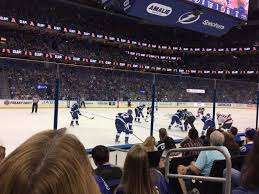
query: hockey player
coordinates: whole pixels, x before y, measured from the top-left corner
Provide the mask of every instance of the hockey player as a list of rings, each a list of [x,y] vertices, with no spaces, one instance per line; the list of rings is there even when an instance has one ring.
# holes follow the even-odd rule
[[[148,122],[148,118],[151,116],[152,108],[150,105],[148,108],[147,106],[147,113],[145,121]]]
[[[199,108],[198,109],[196,118],[197,117],[201,117],[202,116],[203,118],[204,114],[205,108],[201,107]]]
[[[179,127],[182,131],[183,129],[183,128],[181,120],[182,120],[184,115],[182,110],[177,110],[177,112],[172,116],[170,125],[169,125],[168,129],[170,130],[172,126],[172,124],[173,126],[175,122]]]
[[[219,112],[217,112],[217,119],[219,126],[220,129],[230,129],[233,123],[233,118],[232,120],[231,114],[222,114]]]
[[[201,120],[204,124],[202,131],[202,135],[206,135],[205,134],[207,130],[207,129],[211,128],[215,128],[215,123],[211,117],[212,116],[208,113],[204,116],[203,116]]]
[[[125,113],[118,113],[115,120],[115,125],[117,132],[115,140],[116,143],[118,143],[120,142],[119,139],[121,133],[124,132],[125,134],[125,144],[128,144],[129,137],[130,136],[128,135],[133,133],[132,124],[133,119],[132,114],[133,113],[131,109],[130,109]]]
[[[137,106],[135,109],[135,121],[140,123],[140,117],[141,115],[143,119],[144,118],[143,111],[143,110],[145,107],[144,103],[143,105]]]
[[[77,126],[78,124],[79,126],[78,119],[78,115],[81,115],[79,108],[79,104],[77,102],[73,104],[71,108],[70,113],[72,117],[72,119],[70,125],[70,126],[74,126],[74,120]]]
[[[188,125],[192,126],[191,127],[191,128],[195,128],[194,123],[194,122],[196,119],[194,115],[189,111],[186,110],[188,109],[184,109],[183,111],[184,115],[184,128],[186,132],[188,129]]]

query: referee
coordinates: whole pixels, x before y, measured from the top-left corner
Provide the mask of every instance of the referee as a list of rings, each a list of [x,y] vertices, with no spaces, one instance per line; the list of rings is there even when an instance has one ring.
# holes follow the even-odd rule
[[[33,98],[32,111],[33,114],[34,112],[35,110],[35,113],[37,113],[38,107],[39,98],[36,96],[34,97]]]

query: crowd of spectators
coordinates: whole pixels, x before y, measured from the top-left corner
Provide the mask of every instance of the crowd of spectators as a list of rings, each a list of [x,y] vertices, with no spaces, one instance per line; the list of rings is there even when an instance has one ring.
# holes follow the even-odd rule
[[[126,100],[130,99],[134,101],[150,101],[152,96],[151,90],[153,75],[148,73],[131,72],[125,71],[120,71],[109,69],[102,69],[79,67],[60,65],[59,68],[60,90],[60,99],[76,99],[79,97],[92,101],[109,101]],[[57,67],[53,64],[7,60],[2,60],[0,64],[5,65],[8,77],[10,97],[17,100],[22,99],[31,99],[34,95],[38,94],[41,99],[54,99],[54,93]],[[213,96],[214,80],[209,79],[205,79],[167,75],[156,75],[156,84],[158,101],[183,102],[212,102]],[[251,103],[255,102],[255,97],[257,85],[254,83],[229,81],[217,80],[217,101],[225,103]],[[205,94],[189,94],[186,89],[201,89],[205,90]],[[43,84],[48,87],[44,89],[37,89],[38,84]],[[234,88],[231,90],[228,88]]]
[[[162,68],[176,68],[202,70],[211,70],[215,71],[222,70],[234,71],[249,70],[249,71],[258,70],[257,64],[258,60],[258,56],[253,54],[249,55],[236,55],[231,54],[227,55],[203,54],[188,54],[182,53],[160,54],[160,55],[177,58],[175,60],[152,58],[141,56],[133,56],[126,53],[127,49],[119,46],[96,42],[85,39],[80,39],[73,37],[58,35],[51,33],[35,32],[31,32],[23,30],[9,30],[4,27],[2,27],[0,35],[6,38],[7,40],[5,44],[0,44],[0,48],[17,49],[24,51],[39,52],[55,54],[59,54],[63,56],[74,56],[84,58],[130,64],[153,66],[158,66]],[[136,51],[140,51],[140,53],[148,53],[140,50],[133,50]]]
[[[159,129],[159,140],[157,143],[155,138],[150,136],[141,144],[137,144],[130,148],[127,153],[123,168],[110,164],[109,159],[110,150],[106,146],[98,145],[92,149],[92,157],[96,166],[95,170],[90,164],[89,157],[80,141],[73,135],[67,134],[66,128],[56,130],[48,130],[35,134],[17,148],[5,158],[4,147],[0,146],[0,192],[4,194],[10,194],[19,193],[21,190],[27,193],[47,194],[69,194],[73,193],[86,194],[161,194],[196,193],[198,188],[191,180],[179,178],[180,191],[172,182],[168,182],[165,177],[165,163],[164,152],[176,147],[174,140],[168,136],[166,129]],[[209,138],[205,142],[203,137],[197,137],[196,129],[191,129],[188,135],[179,146],[181,147],[188,148],[208,146],[214,146],[224,151],[226,157],[230,157],[233,162],[235,158],[242,158],[242,163],[240,169],[231,169],[232,183],[233,194],[258,194],[259,189],[258,184],[259,178],[257,173],[258,163],[258,156],[259,134],[255,129],[247,128],[245,135],[251,139],[246,143],[251,144],[251,148],[242,156],[242,147],[238,147],[239,151],[235,156],[231,154],[233,150],[229,147],[227,141],[232,141],[237,144],[231,131],[223,131],[220,129],[210,129],[209,134]],[[215,162],[220,161],[225,159],[224,155],[220,152],[216,150],[209,150],[207,151],[193,151],[186,153],[177,153],[168,158],[171,164],[170,171],[175,167],[179,175],[192,174],[210,177]],[[184,165],[184,161],[191,158],[189,165]],[[222,176],[226,176],[226,170],[221,169]],[[178,160],[178,164],[174,163],[174,160]],[[225,187],[221,185],[222,189]]]

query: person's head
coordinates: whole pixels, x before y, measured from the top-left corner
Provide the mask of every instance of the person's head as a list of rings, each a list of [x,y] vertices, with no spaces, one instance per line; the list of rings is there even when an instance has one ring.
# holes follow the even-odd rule
[[[238,131],[239,130],[235,127],[231,127],[230,129],[230,133],[235,136],[236,134],[237,136]]]
[[[5,150],[6,150],[5,147],[1,146],[0,147],[0,163],[5,157],[5,153],[6,155]]]
[[[250,142],[254,140],[254,137],[256,133],[256,130],[252,128],[247,128],[245,131],[245,135],[247,142]]]
[[[224,146],[228,147],[227,148],[235,146],[237,146],[239,145],[235,142],[234,137],[233,135],[227,132],[223,132],[222,134],[224,135]]]
[[[124,166],[124,171],[121,182],[125,194],[154,194],[156,193],[149,173],[149,166],[148,157],[146,152],[142,145],[138,144],[137,144],[130,149],[127,155]]]
[[[188,133],[189,138],[193,140],[198,139],[199,135],[197,130],[195,128],[191,128]]]
[[[172,139],[173,138],[167,137],[164,142],[165,144],[165,150],[169,150],[175,148],[175,146],[176,148],[175,143]]]
[[[210,137],[211,133],[215,131],[215,129],[214,128],[210,128],[208,129],[207,130],[206,134],[206,138],[209,142],[210,141]]]
[[[167,130],[164,128],[160,128],[159,131],[159,137],[161,141],[165,140],[167,137]]]
[[[130,115],[134,114],[132,113],[134,112],[130,109],[126,112]]]
[[[224,144],[224,136],[221,132],[217,131],[215,131],[211,133],[210,138],[210,144],[213,146],[223,146]]]
[[[109,162],[109,152],[108,148],[102,145],[97,145],[99,146],[94,147],[92,151],[92,155],[94,162],[97,166],[102,165],[103,165]]]
[[[149,138],[148,136],[142,144],[148,153],[149,152],[156,151],[154,150],[156,142],[156,141],[154,137],[153,136],[149,136]]]
[[[244,165],[245,167],[241,174],[241,185],[246,188],[252,191],[259,189],[259,172],[258,174],[259,165],[258,160],[259,162],[259,132],[256,132],[256,133],[254,137],[254,142],[252,150],[250,152],[247,157]]]
[[[31,137],[17,148],[9,155],[5,159],[0,166],[0,194],[16,194],[18,193],[37,194],[101,194],[94,178],[92,168],[84,147],[75,136],[65,133],[66,129],[60,129],[58,130],[49,130],[38,133]]]

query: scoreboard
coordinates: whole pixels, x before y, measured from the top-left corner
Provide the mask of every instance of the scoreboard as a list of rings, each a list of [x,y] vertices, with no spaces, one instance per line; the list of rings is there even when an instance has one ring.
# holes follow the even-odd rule
[[[191,30],[215,36],[221,36],[228,32],[231,28],[238,25],[246,22],[248,13],[249,0],[105,0],[103,5],[106,8],[122,12],[128,15],[147,20],[155,23],[177,27]]]
[[[218,11],[225,14],[238,18],[242,20],[247,21],[248,16],[249,0],[188,0],[188,1],[198,5],[201,6],[205,7],[209,9],[214,9],[212,10]]]

